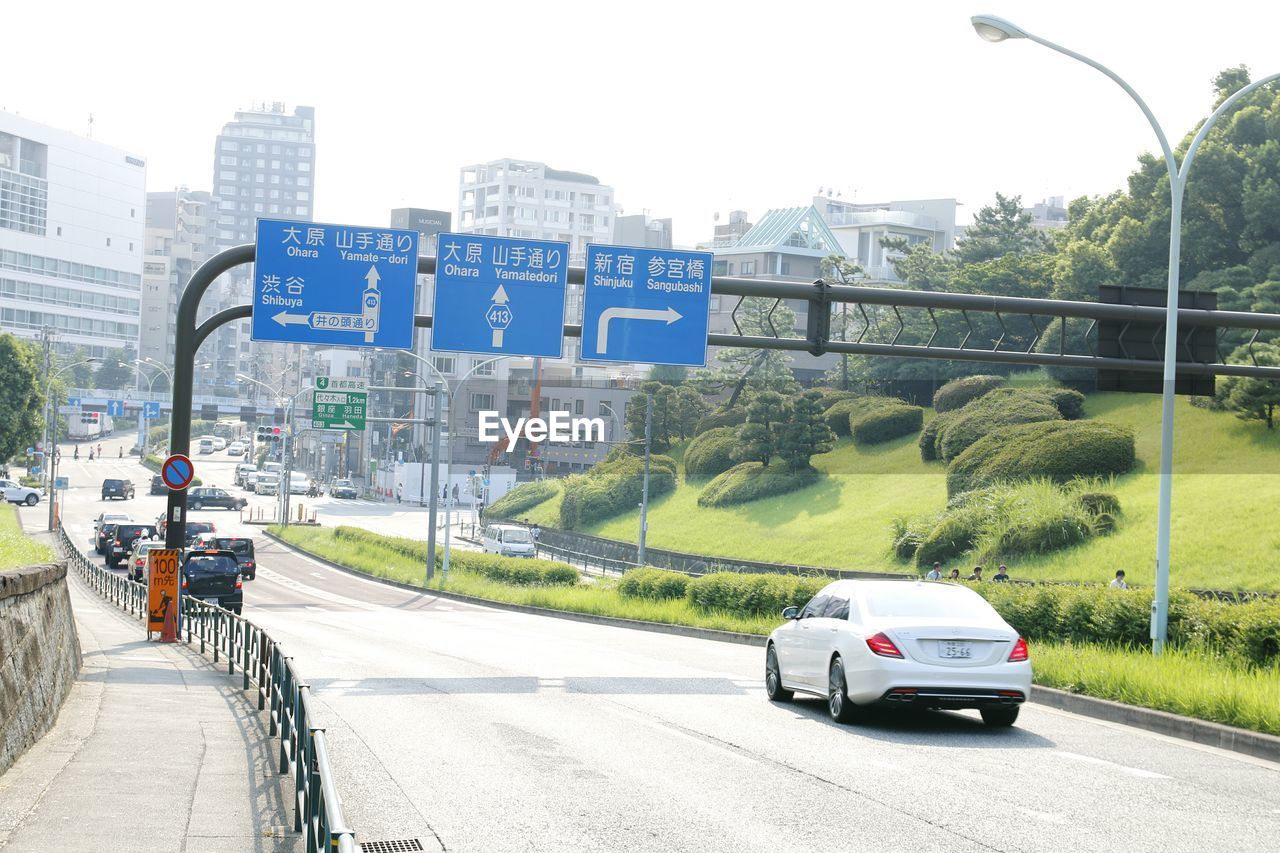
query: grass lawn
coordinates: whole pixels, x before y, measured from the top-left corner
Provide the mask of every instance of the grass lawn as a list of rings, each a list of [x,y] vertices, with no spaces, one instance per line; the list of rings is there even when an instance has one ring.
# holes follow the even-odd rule
[[[56,556],[49,547],[28,537],[23,531],[18,516],[16,507],[8,504],[0,504],[0,571],[23,566],[53,562]]]
[[[914,436],[863,449],[844,438],[832,453],[814,458],[813,464],[828,475],[820,484],[778,498],[726,509],[701,509],[695,502],[702,483],[680,483],[675,492],[653,502],[650,508],[648,545],[659,548],[764,561],[899,572],[912,569],[890,552],[892,519],[940,510],[946,503],[945,465],[921,462]],[[1176,408],[1172,579],[1175,586],[1280,591],[1280,430],[1269,432],[1261,422],[1245,422],[1228,413],[1205,411],[1180,398]],[[1044,557],[1009,560],[1011,575],[1022,578],[1088,581],[1107,580],[1123,567],[1131,584],[1153,584],[1160,402],[1155,395],[1103,393],[1087,397],[1087,416],[1134,427],[1139,467],[1117,481],[1116,492],[1124,509],[1117,532]],[[629,513],[590,527],[583,532],[635,542],[639,513]],[[522,515],[543,525],[558,526],[558,496]]]
[[[1034,643],[1032,659],[1037,684],[1280,735],[1280,668],[1258,669],[1230,659],[1184,650],[1171,650],[1156,659],[1148,652],[1075,644]],[[571,587],[523,587],[497,583],[469,573],[454,571],[447,583],[437,574],[430,587],[493,600],[598,615],[767,635],[779,622],[774,618],[746,618],[729,613],[710,613],[699,610],[684,599],[662,602],[622,598],[616,590],[616,579]],[[272,530],[300,548],[358,570],[418,586],[423,583],[423,562],[379,545],[336,540],[332,529],[292,527]]]

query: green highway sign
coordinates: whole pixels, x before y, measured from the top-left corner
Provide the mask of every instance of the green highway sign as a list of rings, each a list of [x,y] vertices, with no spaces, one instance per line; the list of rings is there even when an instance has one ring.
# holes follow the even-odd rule
[[[312,427],[319,429],[342,429],[365,430],[368,397],[366,380],[362,378],[334,377],[318,376],[315,380],[312,411]]]

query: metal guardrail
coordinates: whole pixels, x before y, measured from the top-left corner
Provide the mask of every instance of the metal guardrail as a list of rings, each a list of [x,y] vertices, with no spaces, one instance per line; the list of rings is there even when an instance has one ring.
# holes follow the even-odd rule
[[[225,658],[228,676],[240,666],[244,691],[255,690],[259,711],[268,710],[269,736],[280,738],[279,773],[292,775],[294,786],[294,831],[304,833],[305,849],[314,853],[358,853],[355,832],[347,826],[336,790],[326,747],[325,729],[314,724],[309,700],[310,689],[297,673],[292,660],[263,628],[219,606],[182,596],[182,629],[188,646],[198,642],[202,655],[211,649],[214,664]],[[111,572],[85,558],[59,523],[56,533],[66,559],[95,591],[133,617],[147,617],[147,587]]]
[[[584,571],[595,568],[605,575],[612,574],[622,575],[629,570],[641,567],[640,564],[599,555],[576,551],[548,544],[537,542],[535,546],[535,556],[566,563],[575,566],[580,566]],[[683,574],[692,574],[687,572],[679,572]]]

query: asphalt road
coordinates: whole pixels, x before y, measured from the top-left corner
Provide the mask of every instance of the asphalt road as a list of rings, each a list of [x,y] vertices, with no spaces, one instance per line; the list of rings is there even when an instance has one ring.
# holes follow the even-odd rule
[[[1068,850],[1183,851],[1274,850],[1280,834],[1280,765],[1030,704],[1013,730],[986,729],[974,712],[887,716],[856,726],[833,725],[816,699],[778,707],[764,699],[760,649],[507,612],[450,602],[352,577],[260,540],[258,579],[245,585],[245,615],[268,627],[287,648],[312,686],[328,733],[346,815],[363,841],[419,838],[426,848],[459,851],[643,851]],[[64,516],[75,540],[87,545],[101,477],[126,475],[145,486],[147,473],[135,463],[112,461],[62,464],[73,481]],[[413,520],[380,520],[387,507],[349,505],[363,527],[391,532]],[[197,456],[198,473],[213,484],[229,485],[230,462]],[[162,510],[163,498],[142,497],[111,506],[150,520]],[[250,532],[231,511],[194,512],[229,532]]]

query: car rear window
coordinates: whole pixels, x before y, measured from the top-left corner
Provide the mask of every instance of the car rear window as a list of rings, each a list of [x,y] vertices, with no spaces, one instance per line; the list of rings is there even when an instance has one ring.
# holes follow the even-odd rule
[[[103,483],[104,486],[111,487],[118,487],[122,484],[122,480],[116,479],[106,479]]]
[[[154,528],[142,525],[117,525],[115,535],[120,538],[135,538],[141,536],[147,536],[154,532]]]
[[[224,555],[208,555],[206,556],[192,556],[185,564],[184,571],[193,574],[239,574],[239,564],[231,557]]]
[[[866,589],[863,594],[864,605],[869,615],[875,617],[907,617],[977,619],[990,618],[994,611],[986,601],[969,591],[945,585],[904,583],[887,585]]]
[[[253,556],[253,540],[246,538],[219,538],[216,543],[220,549],[233,551],[239,557]]]

